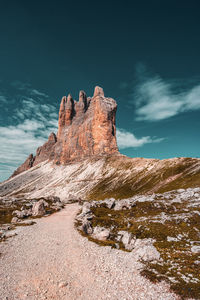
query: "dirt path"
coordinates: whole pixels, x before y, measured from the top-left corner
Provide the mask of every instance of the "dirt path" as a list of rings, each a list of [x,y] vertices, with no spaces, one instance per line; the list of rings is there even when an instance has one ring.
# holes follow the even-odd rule
[[[3,300],[25,299],[29,300],[36,299],[59,299],[74,300],[85,299],[83,300],[130,299],[161,299],[165,300],[178,298],[168,291],[168,287],[163,283],[156,285],[151,283],[139,275],[140,264],[134,260],[134,253],[127,253],[107,247],[101,247],[89,241],[81,236],[74,228],[74,218],[79,209],[78,204],[71,204],[61,211],[46,218],[39,219],[35,225],[28,227],[19,228],[18,235],[0,244],[0,299]]]

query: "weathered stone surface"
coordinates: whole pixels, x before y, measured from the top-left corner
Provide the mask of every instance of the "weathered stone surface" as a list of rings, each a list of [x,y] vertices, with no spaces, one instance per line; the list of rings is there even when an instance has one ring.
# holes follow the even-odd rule
[[[38,148],[36,152],[35,161],[34,159],[33,166],[34,166],[50,158],[50,154],[52,150],[54,145],[56,144],[57,140],[56,135],[52,132],[49,136],[48,140],[43,146],[39,147]]]
[[[93,230],[91,224],[91,222],[87,220],[85,220],[82,224],[81,229],[84,233],[88,235],[92,234]]]
[[[34,154],[30,154],[23,164],[17,168],[14,172],[11,177],[13,177],[31,168],[33,165],[35,158],[33,155]]]
[[[57,136],[53,133],[51,133],[47,142],[36,150],[36,156],[30,155],[26,161],[11,175],[14,176],[46,160],[52,160],[57,164],[65,164],[71,161],[75,161],[81,159],[92,156],[97,155],[111,154],[118,153],[116,138],[116,133],[115,118],[117,106],[116,102],[111,98],[106,98],[104,95],[103,89],[97,86],[95,88],[93,98],[87,97],[85,91],[80,91],[79,96],[79,101],[74,100],[70,94],[66,97],[65,95],[61,101],[59,113],[58,128]]]
[[[98,226],[94,228],[93,232],[92,237],[98,240],[100,240],[104,241],[108,239],[110,235],[110,230],[106,228]]]
[[[36,154],[34,157],[33,154],[30,154],[29,156],[23,164],[15,170],[11,177],[13,177],[23,172],[40,163],[50,158],[53,147],[57,141],[57,139],[56,135],[52,132],[49,136],[48,141],[42,146],[37,148]]]
[[[72,99],[71,95],[62,98],[59,114],[59,124],[57,136],[58,140],[53,150],[52,157],[54,157],[54,162],[58,164],[64,164],[70,161],[75,160],[94,155],[110,154],[118,152],[116,137],[115,117],[117,106],[115,100],[105,97],[102,88],[96,86],[93,98],[87,98],[84,91],[80,91],[78,103]]]
[[[134,246],[134,251],[132,252],[134,256],[137,260],[141,260],[140,259],[144,261],[151,261],[160,260],[160,254],[155,247],[154,247],[152,242],[151,239],[146,239],[140,240],[142,239],[137,239]]]
[[[33,207],[32,208],[32,215],[35,216],[40,216],[45,215],[46,212],[45,207],[49,205],[48,204],[47,202],[43,200],[39,200],[38,202],[34,203]]]

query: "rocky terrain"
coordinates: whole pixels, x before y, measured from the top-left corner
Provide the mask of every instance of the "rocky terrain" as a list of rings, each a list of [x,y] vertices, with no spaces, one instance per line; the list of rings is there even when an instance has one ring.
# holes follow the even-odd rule
[[[12,236],[14,234],[12,230],[16,228],[16,226],[24,226],[33,225],[36,218],[49,215],[54,212],[58,211],[64,207],[64,203],[61,203],[60,198],[56,197],[51,197],[36,199],[14,198],[7,198],[5,197],[0,199],[0,241]]]
[[[14,300],[21,299],[137,299],[200,299],[199,257],[200,213],[200,158],[175,158],[162,160],[139,158],[129,158],[119,153],[116,141],[115,117],[117,105],[114,99],[105,97],[102,88],[96,87],[92,98],[86,96],[85,92],[80,91],[78,103],[71,95],[62,98],[60,107],[57,134],[51,133],[46,143],[37,149],[36,155],[30,154],[26,161],[16,170],[10,178],[0,184],[0,255],[0,299]],[[67,205],[60,213],[54,213]],[[71,204],[73,201],[83,205]],[[7,238],[13,236],[12,240]]]
[[[80,213],[77,217],[77,226],[84,236],[88,236],[89,239],[101,245],[109,245],[115,248],[134,252],[135,259],[141,260],[144,264],[144,269],[140,272],[154,282],[164,280],[170,284],[172,289],[183,298],[188,298],[200,299],[200,214],[200,188],[189,189],[186,190],[182,189],[161,194],[153,194],[148,196],[140,195],[127,199],[122,200],[108,199],[99,201],[85,202]]]
[[[77,161],[80,159],[98,155],[118,153],[118,149],[116,139],[116,129],[115,122],[117,106],[116,101],[111,98],[105,97],[103,89],[97,86],[95,88],[93,97],[87,97],[85,91],[80,91],[79,96],[79,101],[74,100],[70,94],[62,98],[60,106],[58,124],[58,130],[57,135],[51,133],[47,142],[36,150],[36,155],[30,154],[24,163],[13,173],[12,177],[20,173],[33,167],[46,160],[53,161],[56,165],[65,164],[71,161]]]
[[[107,156],[97,156],[80,161],[58,166],[52,162],[45,161],[14,177],[0,184],[0,197],[31,198],[37,198],[51,196],[56,196],[61,198],[61,200],[65,200],[72,196],[76,198],[80,197],[86,200],[100,200],[112,197],[116,199],[124,199],[139,194],[144,194],[156,192],[163,192],[181,188],[199,187],[200,178],[200,159],[188,158],[177,158],[162,160],[138,158],[129,158],[118,154]]]
[[[87,238],[81,236],[74,227],[74,219],[80,208],[77,204],[68,204],[65,209],[46,218],[36,219],[36,224],[32,226],[20,227],[17,228],[17,235],[3,243],[0,243],[0,299],[5,300],[37,300],[51,299],[62,300],[83,300],[87,299],[100,300],[116,299],[117,300],[125,299],[130,300],[148,300],[152,299],[167,300],[175,300],[180,298],[170,291],[169,287],[164,281],[157,284],[152,283],[140,274],[143,265],[135,259],[134,252],[126,252],[108,247],[103,247],[91,242],[88,242]]]

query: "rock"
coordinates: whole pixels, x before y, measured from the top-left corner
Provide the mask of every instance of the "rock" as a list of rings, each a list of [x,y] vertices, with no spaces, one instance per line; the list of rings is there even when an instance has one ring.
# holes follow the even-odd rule
[[[177,191],[178,193],[182,193],[185,192],[185,189],[178,189]]]
[[[93,232],[92,237],[99,240],[107,240],[109,238],[110,234],[110,230],[103,227],[98,226],[94,228]]]
[[[60,281],[58,285],[60,289],[61,288],[62,288],[67,286],[68,284],[69,283],[65,281],[61,281],[61,283]]]
[[[55,203],[61,202],[60,198],[56,196],[47,196],[49,197],[45,197],[45,199],[52,202],[57,202]]]
[[[104,97],[103,89],[96,86],[93,98],[89,100],[86,96],[85,92],[81,91],[79,97],[79,102],[74,101],[71,96],[63,99],[62,99],[60,107],[59,117],[58,136],[57,134],[58,141],[54,148],[54,162],[58,164],[64,164],[73,160],[95,155],[118,153],[116,138],[115,117],[117,105],[113,99]]]
[[[32,155],[34,154],[30,154],[23,164],[18,167],[11,176],[11,178],[31,168],[32,167],[35,160],[35,156]]]
[[[32,215],[35,216],[41,216],[45,215],[46,211],[45,212],[45,207],[49,205],[48,204],[47,202],[43,200],[39,200],[39,201],[34,203],[32,209]]]
[[[91,227],[91,222],[90,222],[87,220],[85,220],[82,225],[81,228],[81,229],[84,233],[88,235],[92,234],[93,230],[92,225]]]
[[[66,199],[61,202],[67,203],[66,204],[79,202],[79,204],[82,200],[78,197],[74,195],[69,193],[69,194]]]
[[[192,253],[200,253],[200,246],[192,246],[191,249]]]
[[[25,221],[21,221],[20,224],[27,225],[33,225],[36,223],[32,220],[23,220]]]
[[[130,243],[132,239],[132,234],[129,232],[125,232],[122,237],[122,241],[125,246],[128,244],[130,244]]]
[[[64,204],[60,202],[56,202],[52,204],[52,208],[56,210],[57,211],[61,210],[64,206]]]
[[[53,132],[49,135],[48,140],[43,146],[37,148],[35,159],[33,165],[34,166],[35,166],[40,163],[46,160],[50,159],[51,152],[53,148],[57,141],[57,137],[56,136]]]
[[[93,98],[98,97],[96,96],[104,97],[104,92],[102,88],[98,86],[96,86],[94,92]]]
[[[134,249],[132,252],[136,259],[139,260],[141,259],[142,260],[147,262],[150,261],[160,260],[160,254],[157,250],[152,244],[152,240],[150,239],[146,239],[140,240],[142,239],[137,239],[135,242]]]
[[[115,118],[117,106],[115,100],[105,97],[102,87],[95,87],[93,98],[87,97],[85,91],[80,91],[79,96],[79,102],[75,101],[70,94],[62,98],[59,111],[58,130],[57,136],[53,133],[51,133],[46,143],[37,149],[36,156],[30,155],[26,161],[11,175],[14,176],[46,160],[52,160],[56,164],[65,164],[71,161],[80,159],[92,156],[96,156],[106,154],[119,154],[116,139],[116,131]]]
[[[131,202],[134,202],[130,199],[123,199],[125,200],[120,200],[115,202],[114,210],[130,209],[132,207],[133,203]]]
[[[49,136],[48,141],[42,146],[37,148],[36,152],[36,156],[33,156],[33,154],[30,154],[29,156],[23,164],[15,170],[11,177],[13,177],[29,169],[34,166],[35,166],[41,162],[42,162],[50,158],[50,155],[53,147],[57,141],[57,139],[56,135],[52,132]]]
[[[115,199],[113,198],[108,199],[104,200],[105,205],[106,203],[107,208],[112,209],[114,208],[115,204]]]
[[[87,202],[85,202],[82,207],[82,215],[85,215],[91,212],[91,208],[90,210],[91,207],[91,204]]]
[[[135,237],[134,239],[132,233],[125,231],[119,231],[117,235],[117,236],[116,240],[123,243],[125,248],[125,249],[130,251],[134,248],[135,242]]]
[[[19,218],[15,217],[13,217],[11,221],[12,224],[16,224],[16,223],[20,222]]]
[[[17,210],[13,211],[13,213],[11,214],[16,215],[17,218],[22,219],[26,217],[28,217],[32,215],[31,209],[25,209],[21,211]]]

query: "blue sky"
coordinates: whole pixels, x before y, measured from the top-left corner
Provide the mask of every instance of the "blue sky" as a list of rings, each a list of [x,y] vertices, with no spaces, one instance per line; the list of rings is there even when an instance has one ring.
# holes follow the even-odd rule
[[[200,5],[198,1],[153,1],[142,1],[137,4],[133,1],[101,3],[88,2],[44,1],[26,1],[20,0],[3,4],[0,13],[0,119],[0,181],[8,178],[17,166],[22,163],[31,152],[35,153],[36,148],[44,143],[51,131],[56,132],[59,106],[61,97],[69,93],[77,100],[79,90],[84,89],[88,96],[92,96],[94,87],[98,85],[103,87],[106,96],[114,98],[118,102],[117,121],[117,140],[121,152],[131,157],[164,158],[185,156],[190,157],[199,157],[200,141],[199,137],[200,121],[200,63],[199,59],[200,47]]]

